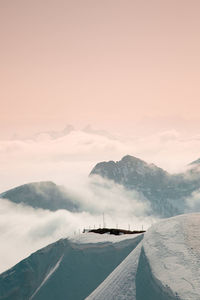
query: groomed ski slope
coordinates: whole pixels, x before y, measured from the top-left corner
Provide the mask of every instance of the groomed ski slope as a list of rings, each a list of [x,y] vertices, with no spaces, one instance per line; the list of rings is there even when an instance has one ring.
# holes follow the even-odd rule
[[[154,225],[145,233],[144,238],[140,243],[127,257],[104,281],[91,295],[86,298],[88,300],[169,300],[200,300],[200,214],[189,214],[187,215],[178,216],[168,219],[166,219]]]

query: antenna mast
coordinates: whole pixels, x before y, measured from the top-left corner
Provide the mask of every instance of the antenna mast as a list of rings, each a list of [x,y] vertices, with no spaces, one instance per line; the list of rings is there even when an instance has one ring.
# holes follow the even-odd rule
[[[103,228],[105,228],[106,227],[105,222],[105,217],[103,212]]]

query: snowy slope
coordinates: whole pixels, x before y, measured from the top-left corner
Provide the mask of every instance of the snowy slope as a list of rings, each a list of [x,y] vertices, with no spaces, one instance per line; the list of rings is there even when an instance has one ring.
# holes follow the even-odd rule
[[[136,299],[136,293],[135,280],[137,269],[141,248],[141,242],[126,258],[108,277],[90,296],[86,298],[87,300],[96,299],[108,299],[112,300],[116,299],[117,300]]]
[[[91,293],[117,266],[138,244],[144,235],[131,236],[133,237],[123,236],[118,238],[108,235],[98,235],[93,233],[89,233],[78,236],[72,240],[68,239],[63,239],[36,252],[9,270],[0,275],[0,299],[9,300],[53,300],[57,299],[62,300],[76,300],[83,299]]]
[[[152,226],[148,231],[139,245],[129,255],[106,279],[86,300],[121,300],[125,299],[140,300],[196,300],[200,300],[200,214],[189,214],[167,219]]]
[[[172,218],[172,219],[160,223],[159,226],[153,226],[149,231],[143,243],[144,250],[143,257],[149,265],[154,281],[158,283],[165,288],[165,294],[173,295],[177,299],[200,299],[200,234],[199,230],[200,224],[200,214],[191,214]],[[144,292],[140,291],[143,296]],[[166,299],[170,299],[169,295]]]
[[[96,300],[200,300],[200,214],[189,214],[166,219],[152,226],[145,234],[131,237],[123,236],[115,237],[107,235],[98,235],[93,233],[83,234],[72,239],[61,240],[38,251],[9,270],[0,275],[0,300],[56,300],[77,300],[81,299]]]

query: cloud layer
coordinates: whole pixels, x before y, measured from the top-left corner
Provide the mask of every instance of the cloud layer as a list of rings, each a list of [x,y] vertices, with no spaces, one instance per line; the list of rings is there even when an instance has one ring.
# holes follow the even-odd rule
[[[120,160],[124,155],[129,154],[156,164],[172,172],[178,171],[188,163],[196,159],[200,156],[200,136],[198,135],[191,137],[184,136],[175,130],[161,132],[148,136],[121,137],[110,134],[104,131],[96,130],[88,127],[83,130],[76,130],[70,127],[68,131],[56,132],[49,132],[41,133],[25,139],[15,138],[11,140],[0,140],[0,175],[2,179],[0,185],[0,192],[7,189],[27,182],[45,180],[51,180],[61,184],[70,185],[76,185],[76,180],[85,179],[95,164],[101,161],[108,160]]]
[[[80,213],[74,213],[64,210],[59,210],[55,212],[40,209],[36,209],[20,204],[13,203],[6,199],[0,199],[0,257],[2,262],[0,268],[0,272],[12,266],[19,261],[40,248],[63,237],[73,236],[82,232],[84,228],[97,228],[103,225],[103,212],[104,214],[105,222],[104,226],[117,228],[122,228],[136,230],[147,229],[155,220],[154,218],[147,216],[148,210],[148,203],[142,202],[140,196],[137,192],[128,192],[122,186],[111,183],[97,177],[80,184],[75,191],[71,190],[71,195],[78,199],[84,211]]]

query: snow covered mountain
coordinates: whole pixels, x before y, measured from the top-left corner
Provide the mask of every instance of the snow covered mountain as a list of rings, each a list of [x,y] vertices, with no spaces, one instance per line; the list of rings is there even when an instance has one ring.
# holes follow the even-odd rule
[[[53,300],[57,299],[62,300],[76,300],[83,299],[91,293],[116,267],[138,244],[142,240],[142,235],[131,236],[131,238],[123,240],[125,238],[107,235],[102,236],[92,233],[81,234],[80,239],[73,240],[63,239],[36,252],[9,270],[0,275],[0,300]]]
[[[127,257],[105,280],[86,300],[178,300],[196,300],[200,299],[200,233],[199,229],[200,223],[200,214],[187,214],[167,219],[157,224],[153,225],[145,235],[141,242]]]
[[[5,300],[40,300],[51,300],[60,299],[77,300],[81,299],[96,300],[199,300],[200,290],[200,214],[186,214],[166,219],[154,225],[143,235],[139,235],[135,237],[123,236],[98,235],[93,233],[83,234],[73,240],[63,239],[36,252],[9,270],[0,275],[0,299]]]
[[[149,164],[142,160],[132,156],[128,155],[116,162],[112,161],[98,163],[93,169],[90,174],[90,176],[97,175],[106,178],[124,186],[126,188],[130,190],[132,189],[137,191],[140,193],[150,202],[153,214],[163,217],[168,217],[183,213],[184,213],[186,208],[185,201],[192,193],[200,188],[200,173],[197,169],[191,168],[184,174],[179,174],[173,175],[167,172],[153,164]]]
[[[23,203],[27,205],[31,206],[35,208],[39,208],[48,209],[52,211],[55,211],[59,209],[66,209],[70,211],[78,211],[79,207],[78,203],[74,200],[72,201],[65,188],[61,186],[59,186],[54,183],[49,181],[45,182],[37,182],[31,183],[16,187],[1,194],[0,198],[4,198],[16,203]]]

